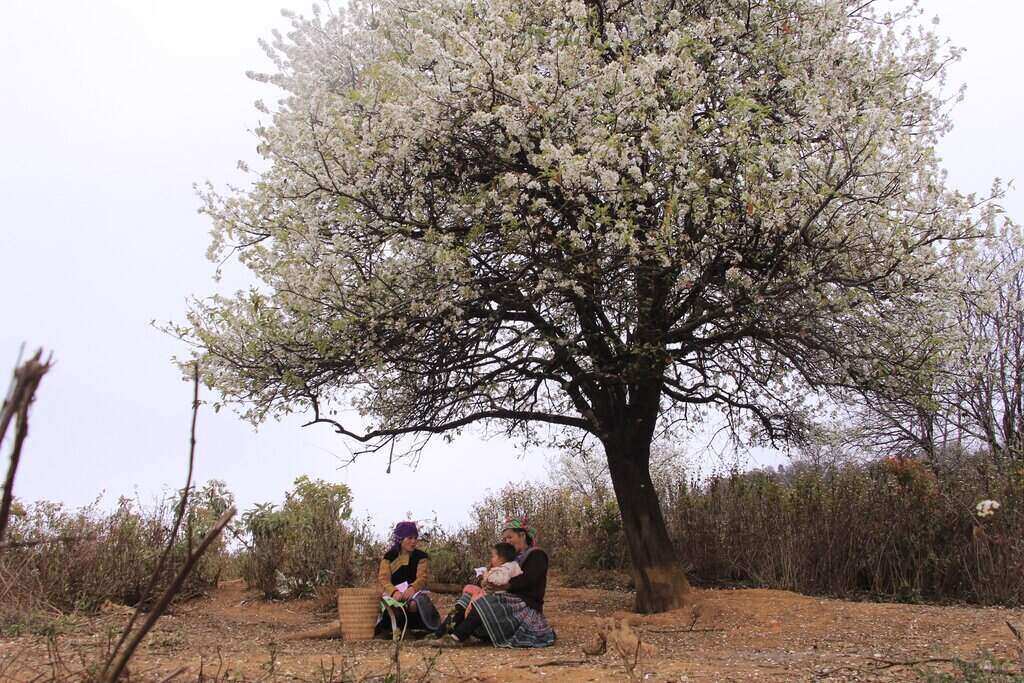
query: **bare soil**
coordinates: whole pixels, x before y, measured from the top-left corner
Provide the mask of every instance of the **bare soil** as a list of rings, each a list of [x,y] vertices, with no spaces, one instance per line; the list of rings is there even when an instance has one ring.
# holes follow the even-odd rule
[[[1014,609],[849,602],[771,590],[701,590],[693,592],[693,607],[653,616],[631,615],[632,596],[627,592],[559,587],[554,581],[545,610],[559,637],[554,647],[536,650],[504,650],[480,645],[440,650],[432,646],[405,644],[400,655],[404,681],[629,681],[628,666],[614,648],[601,656],[587,656],[582,649],[610,619],[627,619],[651,652],[641,656],[635,671],[639,681],[807,680],[915,680],[927,672],[956,672],[955,662],[929,660],[1004,661],[996,667],[1020,667],[1020,651],[1005,621],[1024,622],[1024,610]],[[336,616],[317,612],[314,601],[262,602],[237,581],[224,583],[210,595],[178,606],[157,625],[131,664],[131,681],[159,681],[179,671],[174,681],[196,681],[199,674],[218,680],[316,681],[381,680],[388,671],[392,647],[388,641],[344,642],[340,640],[281,641],[284,636],[328,624]],[[26,681],[69,677],[100,658],[111,636],[125,620],[117,609],[94,617],[63,617],[36,631],[0,639],[0,679]],[[443,612],[450,606],[453,596],[436,596]]]

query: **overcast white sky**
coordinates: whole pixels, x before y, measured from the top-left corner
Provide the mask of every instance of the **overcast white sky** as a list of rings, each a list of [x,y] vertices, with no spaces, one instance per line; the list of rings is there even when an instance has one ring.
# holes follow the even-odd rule
[[[208,178],[218,185],[233,178],[237,159],[255,160],[253,100],[274,95],[244,77],[244,71],[270,68],[255,41],[287,23],[278,14],[282,5],[306,12],[311,3],[279,0],[107,0],[73,1],[3,0],[0,17],[0,372],[7,373],[22,342],[53,350],[58,363],[41,387],[14,493],[25,501],[43,498],[80,506],[105,491],[107,501],[136,493],[146,502],[165,488],[181,486],[187,449],[190,390],[169,362],[179,345],[148,325],[151,320],[181,319],[186,295],[213,293],[212,267],[205,259],[208,229],[191,186]],[[443,523],[459,523],[485,489],[546,475],[543,453],[522,454],[511,444],[465,436],[452,444],[434,443],[415,472],[402,466],[385,476],[385,462],[369,459],[339,470],[347,446],[324,429],[299,429],[300,420],[266,425],[256,432],[231,413],[200,415],[197,479],[223,478],[243,506],[266,500],[278,501],[295,476],[306,474],[350,484],[359,511],[372,513],[380,530],[412,511],[418,519],[436,514]],[[968,83],[967,99],[956,111],[957,128],[941,147],[954,186],[984,192],[993,177],[1024,178],[1024,92],[1021,88],[1020,26],[1024,23],[1024,5],[1006,0],[922,0],[928,14],[941,16],[940,30],[968,51],[953,71],[954,81]],[[1018,221],[1024,219],[1022,192],[1014,190],[1005,205]]]

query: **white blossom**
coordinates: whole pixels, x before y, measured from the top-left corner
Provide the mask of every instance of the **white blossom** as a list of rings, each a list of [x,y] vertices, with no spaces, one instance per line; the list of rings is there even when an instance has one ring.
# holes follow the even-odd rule
[[[580,0],[573,0],[569,4],[567,10],[567,15],[575,19],[584,19],[587,15],[587,10],[585,4]]]
[[[987,517],[993,515],[1000,507],[1000,503],[994,500],[986,499],[977,503],[976,508],[976,513],[978,517]]]

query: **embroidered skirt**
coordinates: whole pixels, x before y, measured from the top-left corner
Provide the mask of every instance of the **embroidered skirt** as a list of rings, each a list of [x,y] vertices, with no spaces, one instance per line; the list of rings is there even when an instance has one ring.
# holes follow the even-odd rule
[[[556,636],[543,614],[531,608],[518,596],[505,592],[486,594],[473,602],[473,608],[479,615],[483,624],[482,628],[483,632],[474,634],[481,637],[485,636],[496,646],[501,647],[530,648],[550,646],[554,643]],[[472,596],[464,593],[457,601],[464,609],[468,608]]]

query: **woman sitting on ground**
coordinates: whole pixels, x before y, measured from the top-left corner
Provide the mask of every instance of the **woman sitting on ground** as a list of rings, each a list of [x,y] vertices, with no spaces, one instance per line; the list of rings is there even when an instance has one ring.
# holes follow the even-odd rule
[[[404,604],[404,610],[395,610],[398,629],[435,631],[441,621],[426,589],[429,578],[429,555],[417,548],[418,532],[415,522],[407,521],[396,525],[391,540],[391,546],[381,560],[378,575],[378,582],[382,591],[382,596]],[[390,633],[391,627],[390,619],[385,611],[374,630],[379,635]]]
[[[485,581],[483,585],[486,594],[475,596],[468,592],[463,593],[446,622],[451,628],[442,630],[440,644],[454,646],[467,642],[471,635],[500,647],[545,647],[554,643],[556,636],[543,614],[543,607],[547,580],[548,558],[545,552],[534,545],[533,533],[522,520],[514,519],[507,522],[502,539],[513,546],[517,553],[516,560],[523,573],[509,579],[507,585],[495,585]],[[473,609],[468,609],[472,601]]]

